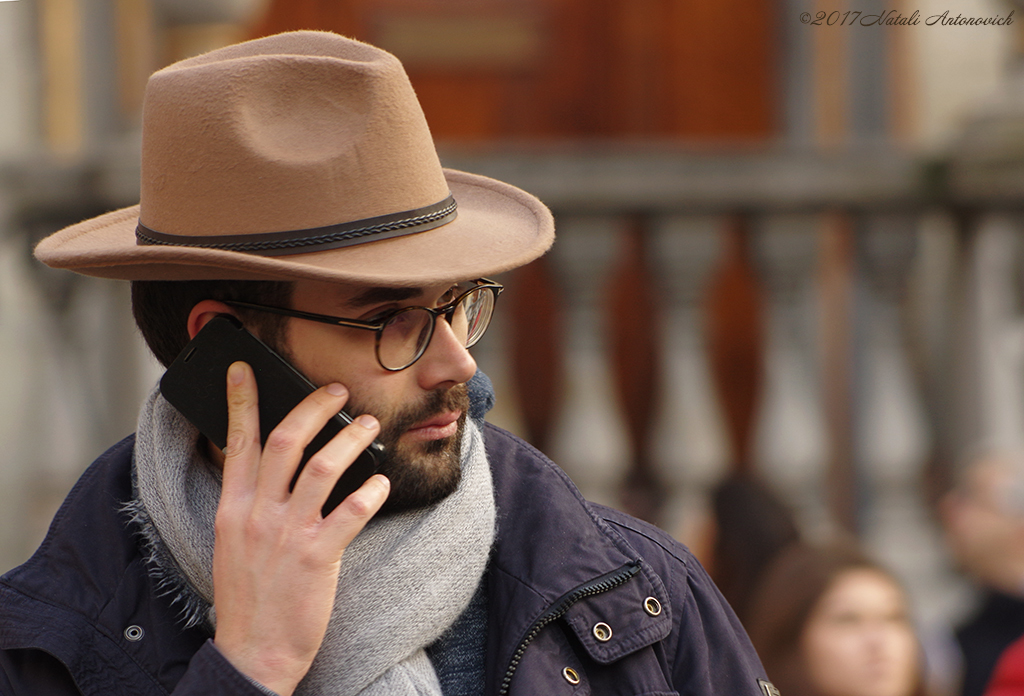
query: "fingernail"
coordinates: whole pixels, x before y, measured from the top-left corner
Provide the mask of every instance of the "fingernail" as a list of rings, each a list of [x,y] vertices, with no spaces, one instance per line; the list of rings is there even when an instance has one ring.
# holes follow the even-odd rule
[[[336,396],[343,396],[347,394],[347,390],[342,384],[338,383],[332,383],[326,386],[326,391],[330,394]]]
[[[229,367],[228,374],[228,378],[231,383],[235,385],[238,385],[242,383],[244,376],[244,369],[240,363],[234,363]]]
[[[355,419],[355,422],[367,429],[371,429],[375,428],[377,423],[376,419],[368,414],[362,414]]]

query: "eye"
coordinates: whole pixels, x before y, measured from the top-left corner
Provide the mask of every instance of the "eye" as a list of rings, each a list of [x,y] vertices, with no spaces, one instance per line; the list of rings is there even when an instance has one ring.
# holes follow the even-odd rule
[[[887,623],[894,624],[909,624],[910,620],[906,613],[901,610],[893,610],[885,615],[884,619]]]
[[[843,626],[850,626],[858,624],[860,622],[861,618],[856,612],[846,611],[835,613],[831,618],[832,624]]]
[[[460,284],[455,284],[448,289],[438,300],[435,306],[441,306],[449,303],[461,294],[466,289]]]
[[[358,320],[370,323],[382,323],[388,319],[389,317],[398,307],[392,303],[383,307],[379,307],[365,313]]]

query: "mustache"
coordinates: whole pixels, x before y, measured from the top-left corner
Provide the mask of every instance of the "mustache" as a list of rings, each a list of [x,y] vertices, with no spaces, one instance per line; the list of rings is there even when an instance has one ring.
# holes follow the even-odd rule
[[[395,442],[407,431],[418,423],[441,414],[457,410],[462,412],[461,419],[467,415],[469,406],[468,388],[464,383],[454,387],[434,391],[429,393],[419,402],[402,408],[382,418],[386,414],[373,414],[381,420],[382,429],[377,439],[386,446]],[[368,412],[353,404],[352,415]]]

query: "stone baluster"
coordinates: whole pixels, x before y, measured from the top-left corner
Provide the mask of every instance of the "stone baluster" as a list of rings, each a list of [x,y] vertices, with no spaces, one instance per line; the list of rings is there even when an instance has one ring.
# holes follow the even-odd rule
[[[133,324],[127,283],[61,275],[33,266],[38,273],[34,279],[26,266],[19,291],[31,313],[33,322],[25,345],[30,357],[31,390],[22,406],[31,422],[24,436],[34,444],[21,463],[27,472],[24,482],[26,516],[21,529],[27,552],[38,544],[61,500],[92,459],[135,429],[140,403],[156,382],[161,370],[142,342]],[[25,258],[21,263],[36,263]]]
[[[571,216],[559,219],[559,241],[553,248],[551,255],[564,305],[565,346],[564,389],[555,422],[550,447],[552,457],[570,476],[586,497],[597,502],[614,506],[618,503],[621,486],[630,463],[628,436],[614,382],[609,356],[608,326],[604,312],[606,288],[616,261],[621,256],[622,224],[618,218],[598,216]]]
[[[757,224],[751,240],[754,257],[767,292],[764,386],[757,412],[752,451],[755,467],[793,509],[804,532],[814,538],[828,534],[833,526],[825,493],[830,447],[823,402],[818,349],[816,275],[820,241],[821,218],[812,214],[776,214],[767,216]]]
[[[923,498],[925,470],[931,449],[929,426],[908,357],[902,309],[917,246],[917,217],[909,214],[878,214],[864,217],[857,237],[860,273],[856,313],[853,434],[854,464],[863,492],[860,520],[864,542],[875,557],[902,577],[922,621],[929,622],[943,596],[944,559],[941,542]]]
[[[721,216],[672,216],[657,220],[652,231],[649,262],[657,280],[662,310],[660,332],[660,352],[663,362],[660,394],[651,430],[651,458],[658,480],[664,487],[665,501],[660,525],[688,545],[695,546],[710,515],[709,492],[724,474],[732,458],[721,405],[715,391],[706,351],[705,292],[724,252]]]
[[[42,304],[31,282],[23,247],[14,236],[0,235],[0,361],[5,367],[0,373],[0,439],[4,449],[3,462],[0,466],[0,574],[26,559],[29,552],[25,538],[26,519],[31,515],[28,490],[38,458],[34,451],[47,444],[52,424],[48,419],[39,420],[43,413],[36,407],[42,374],[38,364],[40,350],[46,348],[38,329]]]
[[[965,420],[973,415],[960,450],[969,450],[981,444],[1009,449],[1024,448],[1024,320],[1021,301],[1024,258],[1024,246],[1021,236],[1024,226],[1019,218],[1004,214],[990,214],[982,221],[977,231],[969,271],[968,301],[971,314],[969,357],[974,380],[974,395],[963,395],[964,407],[961,412]]]

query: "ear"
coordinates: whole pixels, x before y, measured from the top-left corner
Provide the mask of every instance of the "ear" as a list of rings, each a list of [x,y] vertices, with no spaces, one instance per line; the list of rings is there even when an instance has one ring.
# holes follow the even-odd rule
[[[228,314],[235,315],[233,309],[224,303],[216,300],[203,300],[196,304],[192,309],[188,317],[187,328],[190,339],[195,337],[198,332],[212,319],[219,314]]]

